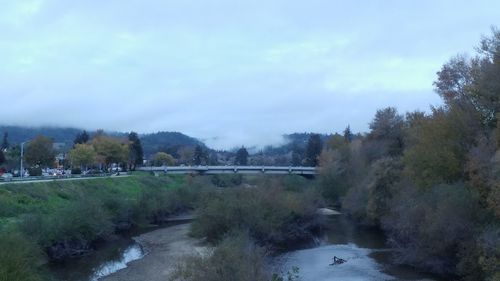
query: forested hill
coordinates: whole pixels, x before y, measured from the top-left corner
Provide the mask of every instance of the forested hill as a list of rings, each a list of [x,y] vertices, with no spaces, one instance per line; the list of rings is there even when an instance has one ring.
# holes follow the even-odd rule
[[[4,133],[8,133],[8,141],[11,145],[18,144],[24,141],[32,139],[38,135],[43,135],[50,138],[55,142],[64,143],[70,148],[76,136],[82,129],[73,128],[41,127],[0,126],[0,138],[3,137]],[[145,134],[140,135],[145,154],[146,155],[152,154],[158,151],[165,151],[174,150],[180,147],[185,146],[193,147],[198,144],[205,146],[202,142],[194,138],[178,132],[157,132],[159,133]],[[120,132],[105,132],[111,135],[120,137],[126,135],[126,133]],[[90,131],[89,130],[89,134],[92,135],[96,132]]]
[[[0,137],[3,137],[4,133],[8,133],[8,140],[11,145],[18,144],[25,141],[32,139],[39,135],[43,135],[52,139],[56,142],[72,144],[74,140],[76,135],[82,131],[80,129],[72,128],[43,127],[32,127],[10,126],[0,126]]]
[[[167,152],[173,155],[177,154],[178,148],[185,146],[193,147],[197,145],[206,146],[202,142],[192,137],[186,135],[179,132],[159,132],[157,133],[147,134],[143,134],[140,136],[144,151],[144,155],[150,155],[156,152],[161,151]]]

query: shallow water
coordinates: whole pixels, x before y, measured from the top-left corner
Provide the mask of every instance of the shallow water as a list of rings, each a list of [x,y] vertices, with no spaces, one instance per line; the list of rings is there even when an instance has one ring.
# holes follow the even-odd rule
[[[274,259],[275,272],[281,272],[287,281],[287,272],[292,272],[293,267],[299,267],[300,281],[322,281],[387,280],[442,280],[435,276],[420,272],[408,266],[395,265],[392,259],[391,251],[385,243],[386,239],[382,232],[376,229],[358,227],[351,221],[342,216],[329,217],[327,222],[330,228],[324,231],[322,236],[317,238],[314,244],[305,249],[289,252]],[[125,235],[112,242],[101,245],[91,254],[82,258],[69,259],[64,262],[50,265],[50,270],[58,280],[69,281],[95,281],[104,276],[108,275],[126,267],[128,262],[142,258],[145,254],[140,245],[130,238],[159,228],[158,227],[136,230]],[[330,265],[334,256],[348,261],[339,265]],[[161,226],[166,227],[186,222],[184,221]]]
[[[305,281],[340,280],[392,280],[392,277],[383,273],[380,267],[375,260],[369,257],[371,250],[357,247],[355,244],[351,244],[322,246],[310,249],[295,251],[285,255],[286,265],[283,272],[291,272],[294,266],[299,268],[299,272],[300,280]],[[333,256],[341,257],[347,262],[337,265],[331,265]]]
[[[116,237],[116,240],[110,241],[97,245],[96,249],[88,255],[82,257],[67,259],[63,262],[53,263],[48,265],[50,273],[58,280],[65,281],[95,281],[102,277],[107,276],[121,269],[126,268],[129,262],[143,258],[147,254],[137,242],[133,240],[133,237],[162,228],[187,223],[192,220],[192,217],[186,216],[180,216],[171,221],[159,226],[155,226],[132,229]]]
[[[51,264],[50,266],[50,270],[58,280],[67,281],[96,281],[100,278],[106,276],[126,267],[126,264],[134,260],[142,258],[145,254],[142,248],[136,242],[129,238],[122,238],[104,245],[89,255],[79,258],[69,259],[61,263]]]
[[[441,280],[436,276],[420,272],[411,267],[396,265],[393,260],[391,250],[387,247],[383,233],[376,229],[358,227],[343,216],[336,216],[328,219],[328,224],[332,227],[325,232],[314,247],[290,252],[279,257],[276,261],[276,267],[286,280],[287,272],[292,272],[294,266],[299,268],[299,276],[301,281],[322,281],[387,280]],[[342,264],[332,265],[334,255],[347,261]]]

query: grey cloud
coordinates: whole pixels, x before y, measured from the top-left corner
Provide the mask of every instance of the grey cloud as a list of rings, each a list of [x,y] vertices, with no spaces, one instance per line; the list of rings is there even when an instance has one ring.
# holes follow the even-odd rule
[[[228,0],[210,1],[70,1],[44,0],[0,1],[3,8],[0,12],[0,97],[3,101],[0,110],[0,123],[30,125],[58,125],[149,132],[160,130],[177,130],[203,139],[216,148],[228,148],[244,144],[250,146],[281,142],[280,134],[301,131],[333,132],[342,130],[348,123],[356,131],[364,131],[377,108],[392,105],[403,111],[416,109],[425,110],[432,104],[441,103],[432,88],[435,73],[448,58],[456,53],[471,52],[482,34],[488,33],[490,25],[498,24],[500,5],[489,1],[420,1],[412,3],[397,1],[340,1],[322,0],[300,1],[232,1]]]

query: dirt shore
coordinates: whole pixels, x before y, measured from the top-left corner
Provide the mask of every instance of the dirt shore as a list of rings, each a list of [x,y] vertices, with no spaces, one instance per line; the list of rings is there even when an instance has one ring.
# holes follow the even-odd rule
[[[190,224],[181,224],[174,226],[160,229],[140,235],[134,239],[143,246],[147,254],[144,258],[129,263],[126,268],[103,278],[98,280],[107,281],[166,281],[177,263],[185,256],[203,252],[204,247],[201,246],[199,241],[188,236]]]

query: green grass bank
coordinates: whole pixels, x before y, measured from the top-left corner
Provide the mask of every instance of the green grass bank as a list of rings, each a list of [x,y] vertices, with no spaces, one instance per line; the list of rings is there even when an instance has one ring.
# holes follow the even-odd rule
[[[197,195],[196,188],[200,186],[187,176],[165,176],[155,177],[145,174],[135,174],[129,177],[95,179],[72,181],[58,181],[16,184],[8,184],[0,186],[0,280],[43,280],[42,265],[47,262],[86,254],[91,251],[96,242],[111,239],[115,234],[133,227],[155,223],[160,223],[173,214],[192,209]]]

